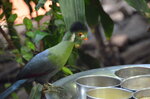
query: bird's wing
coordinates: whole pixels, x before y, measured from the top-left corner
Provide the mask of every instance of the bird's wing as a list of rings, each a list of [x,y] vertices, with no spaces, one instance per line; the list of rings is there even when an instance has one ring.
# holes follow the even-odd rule
[[[57,69],[58,69],[58,67],[54,65],[51,61],[50,59],[49,61],[48,55],[51,53],[48,53],[48,50],[45,51],[38,54],[27,63],[25,67],[21,70],[17,77],[19,79],[28,78],[37,77],[48,74],[49,73]]]

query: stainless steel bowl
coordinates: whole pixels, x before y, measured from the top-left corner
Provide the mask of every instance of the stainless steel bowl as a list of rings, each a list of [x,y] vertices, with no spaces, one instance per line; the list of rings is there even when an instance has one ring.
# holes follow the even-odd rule
[[[139,91],[138,91],[133,94],[133,97],[136,99],[150,99],[150,89],[144,89]]]
[[[79,99],[85,99],[86,97],[86,91],[90,89],[93,89],[103,87],[112,87],[120,85],[121,81],[119,79],[107,76],[98,76],[94,75],[96,76],[88,75],[90,76],[85,76],[81,77],[76,80],[77,90]]]
[[[140,76],[131,77],[127,79],[126,78],[123,82],[122,80],[121,87],[135,91],[141,90],[145,88],[150,88],[150,75],[142,75]]]
[[[86,92],[87,98],[88,99],[128,99],[132,97],[132,92],[124,89],[118,88],[100,88],[96,89],[93,89]]]
[[[140,75],[146,75],[150,74],[150,68],[146,67],[126,67],[128,68],[123,68],[116,71],[115,70],[115,75],[119,77],[124,79],[127,78]]]

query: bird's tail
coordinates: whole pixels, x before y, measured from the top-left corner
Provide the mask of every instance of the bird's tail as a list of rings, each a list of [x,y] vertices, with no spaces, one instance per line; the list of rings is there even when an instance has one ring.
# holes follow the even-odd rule
[[[23,80],[16,81],[13,85],[6,90],[4,92],[0,93],[0,99],[7,99],[5,98],[11,94],[11,93],[15,91],[22,85],[26,82],[27,82],[27,79],[23,79]]]

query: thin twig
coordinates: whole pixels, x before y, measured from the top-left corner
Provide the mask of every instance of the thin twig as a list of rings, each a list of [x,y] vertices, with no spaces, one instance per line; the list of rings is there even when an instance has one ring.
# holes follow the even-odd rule
[[[106,53],[105,49],[106,47],[103,40],[102,34],[101,34],[99,25],[97,25],[94,30],[94,35],[98,44],[99,53],[98,57],[101,61],[101,67],[104,67],[105,65],[105,59]]]
[[[7,42],[9,46],[9,48],[15,48],[15,47],[12,42],[9,38],[5,32],[0,25],[0,31],[3,36]]]

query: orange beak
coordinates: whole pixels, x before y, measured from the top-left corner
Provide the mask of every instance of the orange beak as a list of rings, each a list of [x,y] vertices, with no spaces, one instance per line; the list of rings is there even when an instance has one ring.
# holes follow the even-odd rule
[[[88,38],[81,32],[79,32],[78,35],[79,36],[84,40],[88,40]]]

